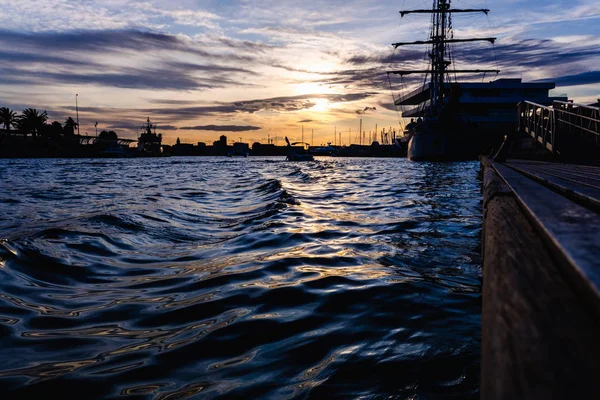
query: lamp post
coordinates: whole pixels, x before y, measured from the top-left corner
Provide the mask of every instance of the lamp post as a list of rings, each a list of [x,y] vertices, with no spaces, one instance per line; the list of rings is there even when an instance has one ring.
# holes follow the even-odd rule
[[[80,136],[79,118],[78,113],[78,94],[76,94],[76,114],[77,122],[78,136]]]

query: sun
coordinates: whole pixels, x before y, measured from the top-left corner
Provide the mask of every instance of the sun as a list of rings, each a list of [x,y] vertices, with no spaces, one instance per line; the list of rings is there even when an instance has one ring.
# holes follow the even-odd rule
[[[324,112],[328,111],[330,107],[328,99],[311,99],[311,101],[315,104],[311,109],[310,107],[310,111],[319,112]]]

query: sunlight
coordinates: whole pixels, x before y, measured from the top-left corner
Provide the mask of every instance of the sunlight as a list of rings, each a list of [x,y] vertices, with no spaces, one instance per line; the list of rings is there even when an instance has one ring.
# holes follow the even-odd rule
[[[318,94],[331,93],[332,91],[331,89],[319,83],[313,82],[303,82],[294,85],[294,90],[297,95]]]
[[[311,99],[311,101],[316,104],[311,108],[310,107],[310,111],[320,112],[324,112],[329,110],[330,106],[329,101],[328,99]]]

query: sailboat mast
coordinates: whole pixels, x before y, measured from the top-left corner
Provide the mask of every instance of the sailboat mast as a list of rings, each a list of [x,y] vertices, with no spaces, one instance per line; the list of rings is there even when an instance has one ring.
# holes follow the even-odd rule
[[[436,0],[434,5],[433,22],[431,41],[433,42],[431,58],[432,62],[432,74],[431,78],[432,96],[431,95],[433,109],[437,112],[439,112],[443,103],[444,95],[444,79],[447,62],[445,61],[446,45],[447,11],[450,7],[450,0]]]
[[[439,61],[438,94],[438,104],[442,104],[444,98],[445,78],[445,71],[448,64],[445,59],[446,49],[446,43],[447,11],[450,7],[450,0],[440,0],[440,14],[439,14],[441,26],[440,25],[439,46],[439,52],[438,54],[439,58],[438,63]]]
[[[401,76],[418,73],[430,74],[429,88],[430,94],[430,111],[439,115],[443,108],[445,89],[446,73],[451,62],[445,59],[449,44],[455,43],[487,41],[493,44],[497,39],[493,37],[467,38],[456,39],[452,34],[451,15],[459,13],[489,13],[490,9],[451,9],[451,0],[434,0],[432,9],[424,9],[400,11],[402,17],[409,14],[431,14],[431,31],[429,40],[421,41],[392,43],[395,49],[401,46],[431,44],[430,69],[424,70],[402,70],[388,71],[387,74],[397,74]],[[499,73],[499,70],[469,69],[454,69],[451,73]]]

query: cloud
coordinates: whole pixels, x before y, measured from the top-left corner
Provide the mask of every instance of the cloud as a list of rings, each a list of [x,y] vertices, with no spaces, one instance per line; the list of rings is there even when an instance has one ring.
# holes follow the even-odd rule
[[[94,64],[87,61],[58,56],[49,55],[44,53],[37,53],[33,54],[14,51],[4,51],[0,50],[0,61],[5,61],[14,64],[27,64],[36,63],[51,64],[77,66],[89,66]]]
[[[345,59],[344,63],[359,66],[367,64],[385,65],[387,66],[391,64],[404,63],[408,61],[421,61],[424,57],[424,52],[411,49],[392,50],[390,45],[390,49],[380,49],[369,52],[356,52]]]
[[[595,42],[586,43],[585,38],[575,42],[564,43],[549,39],[543,40],[536,40],[528,39],[496,45],[492,53],[466,45],[454,52],[457,58],[462,65],[476,64],[481,65],[497,64],[501,69],[510,70],[521,68],[546,68],[550,70],[562,65],[569,64],[571,68],[575,62],[588,62],[592,59],[600,57],[600,48]]]
[[[299,123],[310,123],[315,121],[311,119],[304,119],[299,121],[297,122]]]
[[[261,127],[251,126],[222,125],[208,125],[204,126],[182,127],[178,128],[181,130],[211,131],[232,132],[237,132],[254,131],[262,129]]]
[[[245,113],[254,114],[262,111],[281,112],[291,112],[307,110],[315,106],[314,99],[326,99],[331,103],[342,103],[358,101],[366,99],[376,94],[372,92],[354,92],[356,93],[336,94],[310,94],[294,96],[280,97],[239,101],[231,103],[217,103],[213,105],[205,105],[189,107],[166,108],[162,108],[147,110],[145,112],[177,118],[196,118],[204,116],[220,116],[226,114]]]
[[[87,53],[103,53],[126,50],[149,51],[160,49],[172,49],[181,50],[186,48],[187,44],[179,37],[169,34],[132,30],[96,30],[92,31],[78,30],[63,32],[46,32],[30,33],[2,30],[0,34],[0,42],[21,49],[43,49],[47,51],[81,51]]]
[[[171,125],[163,125],[157,124],[157,130],[169,131],[173,131],[178,130],[178,127]]]
[[[6,46],[10,49],[19,49],[23,52],[27,52],[36,54],[52,52],[58,53],[63,52],[77,53],[77,57],[125,53],[130,57],[131,53],[150,53],[154,55],[158,52],[178,52],[188,55],[194,55],[207,60],[234,61],[242,61],[249,62],[254,61],[258,58],[248,48],[248,55],[241,52],[239,47],[234,47],[227,51],[222,51],[228,49],[225,43],[220,50],[203,41],[196,41],[184,35],[145,31],[133,29],[120,29],[116,30],[76,30],[64,32],[44,32],[30,33],[0,30],[0,46]]]
[[[245,66],[252,66],[255,56],[239,54],[219,54],[203,49],[201,44],[185,38],[169,34],[124,30],[111,31],[86,31],[29,33],[0,31],[0,85],[91,85],[131,89],[162,90],[199,90],[229,87],[247,87],[253,84],[243,77],[258,75],[249,68],[228,64],[243,60]],[[114,57],[126,52],[127,58],[114,62]],[[202,62],[183,61],[178,58],[191,57]],[[153,60],[148,62],[147,55],[152,55]],[[163,56],[155,57],[156,52]],[[1,49],[8,46],[9,50]]]
[[[65,84],[76,85],[87,84],[105,87],[112,87],[134,89],[177,90],[188,90],[221,87],[234,83],[230,80],[214,78],[203,79],[195,78],[184,72],[167,69],[161,69],[147,70],[135,68],[122,68],[119,72],[97,73],[51,72],[37,71],[30,71],[12,68],[0,68],[0,84],[8,85],[19,84],[41,85],[48,84]]]
[[[378,109],[375,107],[365,107],[365,108],[361,110],[357,110],[356,113],[360,115],[368,113],[370,111],[375,111]]]
[[[544,82],[555,82],[557,86],[576,86],[583,85],[596,84],[600,83],[600,71],[591,71],[583,73],[552,78],[539,80],[537,81]]]

